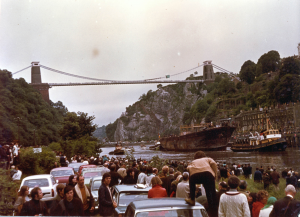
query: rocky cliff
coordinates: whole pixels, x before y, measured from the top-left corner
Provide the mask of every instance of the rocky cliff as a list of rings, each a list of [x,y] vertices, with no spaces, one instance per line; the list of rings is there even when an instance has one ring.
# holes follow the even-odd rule
[[[126,111],[114,123],[115,127],[110,127],[114,130],[113,139],[116,141],[123,141],[127,140],[131,141],[135,141],[139,139],[144,140],[158,139],[158,134],[162,135],[175,134],[179,133],[179,127],[183,124],[182,120],[186,109],[191,107],[200,97],[206,95],[206,90],[197,90],[198,85],[188,83],[186,84],[179,84],[164,86],[158,85],[159,89],[154,92],[150,90],[147,94],[143,94],[137,102],[126,108]],[[195,90],[198,94],[194,94]]]

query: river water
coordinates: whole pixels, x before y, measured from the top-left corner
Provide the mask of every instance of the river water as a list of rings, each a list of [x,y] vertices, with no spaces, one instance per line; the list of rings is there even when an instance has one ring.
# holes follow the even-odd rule
[[[240,164],[251,164],[254,173],[256,167],[264,166],[264,168],[268,166],[274,166],[279,173],[286,167],[291,168],[295,171],[300,172],[300,149],[297,147],[288,147],[285,151],[279,152],[233,152],[228,147],[226,151],[213,151],[205,152],[207,156],[211,157],[216,161],[221,163],[222,162]],[[140,146],[133,146],[135,150],[133,153],[134,157],[144,159],[148,161],[154,156],[157,155],[161,158],[172,160],[179,160],[177,161],[186,160],[193,160],[194,152],[186,152],[164,151],[159,151],[149,150],[148,147],[152,145],[146,145],[147,149],[143,150]],[[108,153],[114,150],[114,147],[106,147],[102,149],[101,156],[106,154],[107,156],[112,157],[112,156],[117,157],[114,155],[109,155]],[[121,157],[125,157],[124,155],[118,155]]]

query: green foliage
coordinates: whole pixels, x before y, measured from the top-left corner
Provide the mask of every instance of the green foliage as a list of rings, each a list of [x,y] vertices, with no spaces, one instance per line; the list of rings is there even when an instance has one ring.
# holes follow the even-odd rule
[[[281,103],[295,102],[299,100],[300,100],[300,80],[299,75],[291,74],[287,74],[280,79],[278,84],[274,90],[275,95],[278,101]]]
[[[74,112],[69,112],[64,119],[63,124],[63,126],[60,132],[61,135],[63,140],[71,140],[78,139],[86,135],[93,137],[92,134],[96,129],[97,127],[98,126],[93,124],[93,120],[95,119],[95,116],[88,116],[88,114],[83,112],[77,112],[77,114]]]
[[[24,174],[28,175],[45,174],[49,174],[51,169],[55,167],[54,166],[55,161],[57,161],[55,153],[48,147],[43,146],[41,153],[34,153],[33,148],[31,147],[21,149],[20,156],[20,163],[19,168]]]
[[[215,105],[211,105],[207,111],[205,115],[205,122],[208,123],[212,122],[216,116],[217,112],[217,109]]]
[[[155,156],[153,156],[151,160],[149,161],[151,161],[150,166],[153,168],[157,168],[159,172],[160,171],[161,171],[163,166],[168,165],[168,159],[161,158],[157,155]]]
[[[283,59],[282,64],[279,71],[279,77],[281,78],[288,74],[299,75],[300,75],[300,60],[293,57],[288,57]]]
[[[63,152],[63,150],[60,143],[58,142],[52,142],[48,147],[52,150],[58,152]]]
[[[255,76],[256,66],[256,64],[250,60],[247,61],[243,64],[239,73],[239,75],[242,81],[244,81],[248,83],[248,84],[252,84],[254,80]]]
[[[238,82],[236,85],[236,88],[240,90],[241,88],[242,90],[243,86],[242,82]]]
[[[9,174],[9,170],[5,170],[0,167],[0,187],[1,191],[0,198],[0,215],[3,216],[12,215],[14,209],[13,206],[13,202],[15,201],[16,197],[16,190],[18,186],[14,182],[13,183]]]
[[[280,60],[280,56],[278,52],[272,50],[267,53],[263,54],[259,59],[257,64],[261,64],[262,69],[262,73],[267,73],[271,71],[275,71],[279,68]],[[259,75],[258,73],[257,76]]]
[[[36,141],[36,145],[47,145],[52,142],[58,141],[60,138],[59,132],[64,115],[67,110],[61,102],[54,103],[52,102],[49,104],[43,100],[41,94],[30,85],[22,78],[18,79],[13,79],[11,73],[5,70],[0,70],[0,137],[0,141],[5,142],[10,142],[20,137],[20,145],[27,146],[33,145],[34,141]],[[34,138],[34,130],[35,131],[35,140]]]

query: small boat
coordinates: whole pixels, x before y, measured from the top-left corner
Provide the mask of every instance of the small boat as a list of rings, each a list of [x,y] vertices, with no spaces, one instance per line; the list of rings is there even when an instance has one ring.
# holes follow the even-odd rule
[[[154,145],[149,147],[150,150],[157,150],[157,148],[160,148],[160,142],[158,142]]]
[[[109,151],[109,155],[124,155],[125,154],[125,150],[122,148],[122,144],[120,143],[121,144],[116,144],[115,150],[110,152]]]
[[[281,137],[281,135],[277,129],[267,129],[258,134],[258,132],[255,133],[255,137],[251,132],[251,136],[249,138],[241,139],[241,138],[236,140],[232,145],[231,150],[235,152],[242,152],[263,151],[285,151],[286,147],[287,147],[287,143],[285,139]]]
[[[146,150],[146,145],[143,144],[140,146],[142,150]]]

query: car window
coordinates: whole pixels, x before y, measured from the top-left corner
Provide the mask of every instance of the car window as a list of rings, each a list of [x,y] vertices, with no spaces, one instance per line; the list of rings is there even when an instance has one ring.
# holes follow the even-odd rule
[[[74,174],[73,170],[55,170],[57,171],[53,171],[52,170],[51,175],[55,177],[67,176],[74,175]]]
[[[94,181],[93,185],[93,189],[92,190],[94,191],[99,190],[100,186],[101,186],[102,182],[101,180],[97,180],[95,181]]]
[[[56,181],[53,176],[51,177],[52,185],[55,185]]]
[[[24,185],[28,186],[29,188],[40,187],[49,187],[49,184],[48,179],[30,179],[32,180],[28,180],[24,181]]]
[[[148,193],[146,192],[136,192],[132,193],[121,193],[119,197],[118,206],[128,206],[129,203],[133,201],[138,200],[147,199],[148,197]]]
[[[84,178],[89,178],[97,176],[101,176],[101,172],[88,172],[84,173],[83,177],[84,175]]]
[[[200,210],[198,209],[193,210],[191,209],[181,209],[177,210],[163,210],[157,211],[141,212],[137,213],[137,217],[155,217],[155,216],[159,217],[163,216],[168,217],[206,217],[206,215],[203,216]]]

